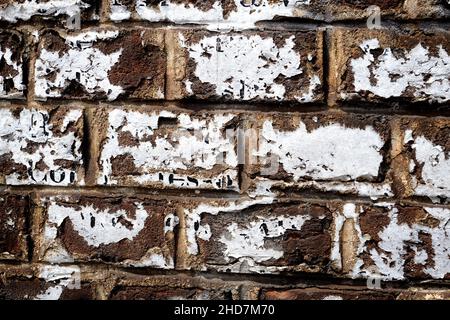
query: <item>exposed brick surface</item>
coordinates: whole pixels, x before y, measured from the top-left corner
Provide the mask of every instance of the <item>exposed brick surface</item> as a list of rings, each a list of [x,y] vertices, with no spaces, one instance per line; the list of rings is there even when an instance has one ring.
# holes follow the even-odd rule
[[[16,32],[1,30],[0,33],[0,61],[2,62],[2,66],[0,70],[0,98],[20,99],[24,98],[25,87],[24,66],[24,43],[22,35]]]

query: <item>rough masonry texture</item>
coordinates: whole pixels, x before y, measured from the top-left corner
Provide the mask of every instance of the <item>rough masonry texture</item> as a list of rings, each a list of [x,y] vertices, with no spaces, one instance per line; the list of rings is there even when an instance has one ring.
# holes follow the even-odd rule
[[[0,299],[84,299],[117,300],[135,299],[314,300],[412,300],[450,299],[450,8],[448,0],[359,0],[175,0],[155,1],[133,0],[0,1]]]

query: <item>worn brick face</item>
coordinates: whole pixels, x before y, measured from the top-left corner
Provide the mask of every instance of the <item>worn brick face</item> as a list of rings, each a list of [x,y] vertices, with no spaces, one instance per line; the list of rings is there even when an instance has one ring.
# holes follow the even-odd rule
[[[118,109],[106,108],[96,111],[95,116],[99,142],[97,184],[108,185],[151,186],[161,188],[188,188],[226,190],[235,190],[239,189],[238,180],[238,163],[236,145],[235,127],[239,124],[239,115],[234,113],[205,113],[198,115],[190,113],[164,110],[146,111],[141,108],[137,109],[125,108]]]
[[[450,100],[450,89],[449,85],[450,65],[449,55],[450,49],[449,32],[441,29],[427,30],[419,30],[415,29],[399,31],[391,30],[377,30],[338,28],[333,31],[333,50],[336,55],[331,64],[331,84],[333,97],[339,101],[399,102],[412,102],[445,103]]]
[[[0,193],[0,259],[27,260],[28,256],[27,244],[26,215],[28,214],[29,206],[28,200],[25,196],[9,194],[10,193]]]
[[[169,58],[170,66],[168,73],[168,99],[192,98],[203,100],[248,101],[260,102],[265,101],[293,101],[302,103],[321,102],[323,97],[321,90],[322,86],[322,33],[314,31],[292,32],[263,32],[229,33],[221,35],[205,32],[180,30],[172,32],[167,36],[174,48]]]
[[[35,65],[35,93],[37,98],[42,99],[52,98],[89,99],[100,99],[115,100],[120,97],[126,97],[138,99],[164,99],[165,58],[164,43],[164,34],[153,30],[103,30],[99,29],[65,36],[52,31],[44,33],[41,37],[37,61]]]
[[[5,0],[0,3],[0,21],[6,21],[11,23],[15,23],[19,21],[25,21],[42,17],[46,19],[53,18],[64,18],[73,17],[79,14],[82,21],[94,19],[99,19],[96,15],[99,2],[98,0],[67,0],[63,1],[53,0],[31,0],[23,1]]]
[[[37,243],[38,260],[57,263],[76,261],[100,261],[130,266],[164,268],[173,268],[174,241],[173,230],[178,222],[174,209],[168,201],[162,200],[158,201],[134,198],[112,197],[108,198],[76,196],[48,196],[39,198],[39,204],[42,220],[41,227],[36,231],[39,239]]]
[[[11,185],[64,185],[83,184],[84,175],[81,148],[83,136],[83,109],[75,107],[29,108],[17,107],[2,107],[0,111],[0,183]]]
[[[24,42],[21,33],[0,30],[0,61],[1,65],[0,72],[0,98],[17,99],[23,99],[25,90],[24,67]]]

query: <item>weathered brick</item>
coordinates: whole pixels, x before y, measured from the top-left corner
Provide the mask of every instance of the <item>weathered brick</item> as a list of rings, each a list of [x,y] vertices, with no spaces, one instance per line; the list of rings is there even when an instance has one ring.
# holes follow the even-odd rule
[[[58,195],[58,196],[43,195],[38,198],[39,213],[42,220],[39,227],[35,230],[37,254],[37,259],[53,263],[61,263],[74,261],[100,261],[128,266],[166,268],[173,268],[173,259],[175,242],[173,231],[178,222],[175,209],[169,201],[135,198],[88,196],[73,195],[69,196]]]
[[[26,224],[26,217],[29,207],[28,197],[6,193],[0,193],[0,259],[27,260],[28,256],[27,243],[26,239],[27,235]]]
[[[388,102],[413,102],[445,103],[450,101],[450,39],[448,30],[438,29],[429,30],[405,29],[401,31],[391,29],[375,30],[348,28],[336,28],[333,33],[332,48],[332,58],[330,64],[330,76],[332,100],[345,101]]]
[[[235,128],[239,121],[239,115],[235,113],[217,113],[211,112],[199,114],[187,112],[160,110],[149,111],[142,108],[104,108],[96,110],[94,117],[96,125],[96,144],[100,144],[96,152],[98,171],[96,175],[98,185],[154,186],[154,187],[238,190],[238,163],[236,145]]]
[[[245,200],[228,201],[224,200],[197,202],[188,203],[184,209],[185,217],[187,256],[180,252],[178,256],[180,267],[187,267],[195,269],[211,269],[223,272],[242,273],[277,273],[283,271],[328,272],[330,263],[332,242],[332,225],[333,221],[332,210],[325,205],[321,205],[309,203],[289,203],[275,204],[270,196],[254,200]]]
[[[407,163],[404,166],[408,171],[410,179],[410,195],[428,197],[437,202],[442,201],[450,201],[450,120],[443,118],[413,118],[409,119],[404,119],[400,124],[403,135],[404,148]]]
[[[222,29],[245,29],[255,27],[257,22],[275,20],[279,18],[303,18],[326,21],[353,19],[365,19],[375,11],[367,9],[371,6],[378,6],[381,14],[385,16],[394,16],[399,19],[412,18],[425,18],[444,17],[449,15],[448,10],[443,6],[446,1],[434,0],[413,1],[393,0],[371,0],[365,1],[343,0],[311,0],[307,1],[287,0],[207,0],[200,1],[194,0],[176,0],[154,1],[134,0],[130,1],[122,0],[109,0],[109,9],[110,19],[114,21],[133,20],[144,20],[153,22],[166,21],[182,24],[204,24],[209,30]]]
[[[315,190],[348,194],[354,194],[373,198],[391,196],[393,195],[389,177],[386,167],[390,159],[389,151],[390,139],[389,118],[384,116],[356,115],[346,115],[339,113],[314,113],[300,116],[294,114],[286,113],[284,114],[262,114],[251,117],[247,136],[249,140],[248,145],[250,155],[247,162],[246,171],[250,177],[256,177],[250,182],[251,192],[266,192],[289,188],[299,190]]]
[[[0,61],[2,66],[0,69],[0,98],[17,99],[23,99],[24,97],[25,85],[24,80],[24,43],[21,33],[16,32],[0,30]]]
[[[168,58],[168,82],[167,95],[169,99],[193,98],[201,100],[254,101],[286,101],[306,103],[323,101],[322,86],[322,33],[318,31],[276,32],[270,31],[256,32],[217,34],[204,31],[180,30],[175,30],[167,34],[169,51]]]
[[[67,265],[63,266],[53,265],[31,266],[10,266],[0,266],[0,273],[2,277],[0,281],[0,299],[5,300],[84,300],[95,299],[95,290],[92,284],[81,279],[80,267]]]
[[[400,205],[392,203],[382,203],[370,205],[346,203],[343,208],[342,215],[336,217],[335,237],[340,234],[342,248],[347,252],[340,251],[343,270],[353,277],[361,277],[384,280],[425,279],[447,279],[450,274],[450,260],[449,251],[450,247],[449,230],[450,209],[443,207]],[[339,248],[333,247],[333,258],[339,262]]]
[[[164,99],[165,71],[166,61],[164,49],[164,33],[156,30],[133,29],[129,30],[115,30],[97,29],[89,31],[68,35],[59,34],[53,31],[49,31],[42,34],[35,67],[35,94],[38,99],[57,98],[86,99],[104,99],[113,100],[124,97],[139,99]]]
[[[63,1],[57,0],[29,0],[25,1],[15,0],[5,0],[0,3],[0,21],[6,21],[11,23],[15,23],[19,21],[24,21],[39,17],[44,17],[46,20],[50,18],[65,18],[80,16],[81,21],[98,19],[97,13],[99,4],[99,0],[67,0]]]
[[[62,107],[36,108],[12,107],[0,107],[0,183],[11,185],[62,185],[83,184],[84,174],[81,147],[83,136],[83,110],[78,107]]]

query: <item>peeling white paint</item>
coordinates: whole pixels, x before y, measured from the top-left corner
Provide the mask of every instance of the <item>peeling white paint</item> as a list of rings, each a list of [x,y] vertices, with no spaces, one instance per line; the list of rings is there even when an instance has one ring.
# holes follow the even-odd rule
[[[266,248],[265,243],[266,239],[273,239],[283,236],[289,230],[300,230],[305,222],[311,218],[311,216],[305,215],[299,215],[290,217],[282,216],[266,217],[258,216],[256,221],[250,221],[246,226],[241,226],[234,222],[227,226],[224,233],[222,233],[218,241],[225,245],[224,256],[225,260],[229,262],[232,259],[246,257],[250,258],[257,262],[267,261],[272,259],[276,260],[281,258],[285,254],[282,250],[275,248]]]
[[[72,80],[80,84],[88,94],[93,94],[99,92],[104,92],[109,100],[114,100],[123,92],[123,88],[112,84],[108,77],[108,73],[114,65],[118,62],[123,50],[122,48],[110,54],[105,54],[100,50],[91,46],[97,41],[116,38],[119,34],[118,31],[108,31],[96,32],[91,31],[72,36],[67,36],[66,41],[68,48],[66,52],[49,51],[45,48],[41,49],[40,54],[36,61],[35,70],[35,93],[37,97],[44,99],[49,98],[61,97],[63,91]],[[54,73],[51,80],[47,75]]]
[[[100,160],[101,172],[98,178],[98,184],[117,184],[118,177],[112,176],[112,168],[111,159],[121,155],[131,155],[134,164],[142,174],[132,179],[141,183],[157,181],[166,185],[189,187],[212,185],[215,179],[211,178],[211,183],[207,182],[208,179],[196,174],[189,175],[181,173],[173,174],[178,170],[187,170],[195,168],[201,170],[211,170],[220,163],[236,169],[237,163],[237,156],[234,144],[230,137],[226,136],[223,131],[227,123],[234,119],[235,115],[229,114],[217,114],[209,118],[195,118],[183,113],[177,114],[165,111],[148,113],[118,109],[109,111],[109,123],[106,143],[102,147]],[[160,118],[169,118],[177,121],[175,129],[169,134],[162,135],[158,131]],[[139,144],[134,146],[119,146],[119,135],[126,132],[139,140]],[[237,184],[237,171],[233,169],[222,173],[235,182],[232,186]],[[200,177],[195,181],[189,181],[189,177],[194,178]],[[223,188],[216,184],[213,188]],[[154,141],[149,141],[152,136]]]
[[[445,197],[450,198],[450,152],[445,152],[443,147],[435,144],[423,136],[412,137],[412,133],[409,129],[406,133],[405,142],[406,143],[413,141],[411,146],[414,151],[415,157],[414,159],[417,163],[417,165],[422,167],[420,181],[412,174],[412,183],[416,195],[429,197],[429,198],[434,199],[438,197]]]
[[[72,288],[73,286],[80,285],[80,278],[81,274],[80,272],[80,268],[76,266],[66,266],[50,265],[40,266],[39,277],[48,283],[51,283],[50,287],[43,292],[37,295],[33,300],[58,300],[61,296],[63,292],[66,288]]]
[[[56,135],[57,131],[62,132],[66,130],[69,123],[78,121],[82,113],[80,109],[73,109],[66,117],[61,128],[55,128],[48,122],[49,116],[48,112],[43,110],[27,109],[23,109],[20,113],[19,118],[16,118],[9,109],[3,108],[0,111],[0,156],[5,155],[11,155],[12,159],[16,164],[25,166],[29,171],[26,177],[19,177],[18,173],[13,173],[6,176],[6,183],[11,185],[30,184],[63,185],[68,185],[79,180],[74,171],[62,168],[56,164],[58,160],[70,161],[77,165],[83,164],[81,150],[81,140],[72,132]],[[35,166],[42,160],[49,169],[41,170]],[[32,147],[30,152],[25,149],[28,147]],[[82,180],[77,183],[82,185]]]
[[[300,54],[294,50],[294,36],[288,37],[282,47],[277,47],[272,38],[263,38],[258,35],[228,35],[206,36],[197,43],[187,45],[183,35],[179,33],[180,45],[188,50],[189,56],[196,64],[194,75],[202,82],[214,85],[217,96],[225,96],[241,100],[250,100],[255,98],[283,100],[287,89],[282,82],[277,83],[276,79],[281,76],[290,78],[304,73],[301,63]],[[318,75],[311,75],[310,87],[306,89],[304,95],[298,96],[298,100],[304,102],[311,102],[314,97],[314,89],[321,83]],[[186,82],[186,90],[192,92],[191,82]]]
[[[3,48],[3,44],[0,44],[0,61],[2,61],[9,67],[13,69],[15,74],[7,74],[6,75],[4,71],[0,76],[0,98],[17,98],[23,96],[23,91],[25,90],[25,86],[23,83],[23,76],[22,63],[17,61],[13,61],[13,53],[10,48]],[[12,79],[13,83],[13,88],[9,88],[13,92],[7,92],[5,85],[5,81],[8,79]]]
[[[52,241],[56,238],[57,229],[67,217],[70,219],[76,232],[86,241],[88,245],[95,247],[116,243],[124,239],[131,240],[140,233],[144,226],[149,214],[143,207],[141,203],[135,203],[136,209],[135,214],[135,218],[130,218],[125,210],[119,209],[116,211],[95,209],[92,205],[88,206],[83,206],[79,208],[59,205],[55,203],[51,203],[47,209],[48,218],[44,232],[44,236],[47,241]],[[120,222],[125,219],[127,225]]]
[[[130,19],[131,15],[131,13],[126,6],[122,4],[120,0],[115,0],[117,1],[110,1],[110,19],[113,21],[120,21]]]
[[[363,57],[351,60],[351,64],[354,76],[354,92],[367,91],[384,98],[399,97],[406,92],[407,89],[412,90],[414,97],[420,100],[424,100],[429,99],[433,101],[445,102],[450,100],[450,80],[448,75],[450,74],[450,57],[442,45],[437,46],[438,55],[434,56],[430,53],[429,48],[424,48],[421,43],[409,51],[404,50],[404,57],[398,57],[398,53],[394,54],[391,48],[384,48],[382,53],[379,57],[375,58],[371,50],[381,49],[380,42],[376,39],[372,39],[364,42],[360,46],[364,53]],[[371,83],[371,77],[375,78],[375,83]]]
[[[266,158],[268,154],[277,156],[281,165],[286,172],[292,175],[295,181],[308,177],[314,180],[337,180],[346,181],[360,179],[372,180],[378,176],[383,159],[381,150],[385,143],[380,135],[370,125],[363,129],[355,128],[348,128],[340,124],[332,124],[321,127],[308,132],[304,123],[300,122],[297,129],[293,131],[281,131],[274,128],[272,120],[266,120],[263,125],[258,151],[253,155]]]
[[[32,17],[37,15],[42,16],[54,16],[65,15],[72,17],[80,14],[82,10],[89,8],[90,4],[84,2],[79,0],[52,0],[48,1],[30,0],[25,1],[12,1],[9,3],[0,7],[0,20],[3,20],[14,23],[20,20],[28,20]]]

